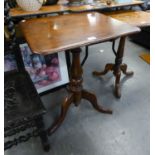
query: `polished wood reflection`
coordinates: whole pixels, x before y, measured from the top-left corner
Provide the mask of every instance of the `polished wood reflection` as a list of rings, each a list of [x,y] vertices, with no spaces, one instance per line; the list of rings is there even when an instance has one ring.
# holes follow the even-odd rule
[[[130,10],[126,11],[125,10],[121,11],[117,11],[104,13],[104,14],[116,19],[127,23],[132,25],[135,26],[141,27],[150,26],[150,14],[149,12],[141,11],[136,11]]]
[[[106,16],[102,14],[93,12],[95,13],[91,13],[71,14],[58,16],[26,20],[22,21],[20,24],[21,29],[24,34],[27,41],[30,47],[34,53],[43,54],[49,54],[55,52],[57,52],[74,48],[101,42],[105,41],[122,36],[123,35],[128,35],[140,31],[140,29],[136,27],[130,26],[130,25],[114,19]]]
[[[82,85],[83,81],[82,74],[83,76],[83,70],[80,62],[80,54],[81,50],[80,47],[84,45],[88,45],[96,43],[110,40],[114,38],[121,37],[121,42],[118,52],[120,54],[122,53],[124,46],[125,37],[122,37],[133,33],[140,32],[139,28],[131,26],[127,24],[98,13],[82,13],[80,14],[73,14],[42,18],[26,20],[22,21],[20,24],[21,29],[31,49],[34,53],[43,54],[43,55],[66,50],[66,52],[70,51],[72,54],[72,63],[70,71],[70,82],[68,87],[68,91],[69,95],[65,99],[61,107],[61,112],[57,120],[49,127],[48,132],[49,135],[53,133],[61,125],[64,120],[70,105],[73,103],[77,106],[80,104],[81,99],[85,99],[89,101],[96,110],[100,112],[105,113],[111,114],[113,111],[106,109],[102,108],[98,103],[95,94],[91,93],[84,89]],[[117,79],[115,84],[118,84],[120,69],[120,61],[121,55],[118,58],[118,62],[115,68],[115,74]]]
[[[127,71],[127,64],[122,63],[124,52],[124,45],[125,41],[124,39],[124,41],[120,41],[120,45],[122,48],[118,49],[117,54],[116,52],[116,56],[115,63],[114,64],[110,63],[105,66],[104,70],[100,71],[95,71],[94,70],[93,75],[97,76],[101,76],[106,74],[110,71],[114,71],[113,72],[115,76],[115,96],[119,98],[121,97],[121,89],[120,84],[121,72],[127,76],[131,76],[135,73],[131,71]],[[120,11],[108,12],[104,14],[107,15],[118,20],[125,22],[134,26],[142,27],[149,26],[150,24],[150,15],[148,12],[140,11],[134,11],[132,10],[128,11],[122,10],[124,11]],[[122,42],[124,42],[124,43],[121,43]],[[115,69],[118,68],[117,70]],[[116,67],[117,66],[119,67]]]
[[[75,106],[77,106],[82,102],[79,102],[83,99],[84,99],[90,102],[86,102],[89,103],[93,106],[93,108],[99,112],[107,114],[112,114],[112,112],[110,109],[106,109],[100,106],[97,101],[96,95],[84,89],[83,90],[82,82],[83,84],[83,79],[82,74],[83,76],[83,70],[80,61],[80,52],[83,51],[79,48],[77,48],[71,50],[73,60],[72,58],[72,61],[70,77],[70,82],[68,86],[68,94],[69,94],[64,100],[62,103],[61,107],[61,111],[59,116],[55,122],[51,124],[51,125],[48,129],[48,134],[50,135],[56,131],[60,126],[63,122],[65,118],[71,104],[75,104]]]

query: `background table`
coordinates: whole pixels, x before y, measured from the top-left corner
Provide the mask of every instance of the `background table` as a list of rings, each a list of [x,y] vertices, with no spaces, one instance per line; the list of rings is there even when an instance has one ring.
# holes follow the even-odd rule
[[[133,11],[129,10],[131,11],[117,11],[104,13],[104,14],[109,16],[115,19],[122,21],[131,25],[140,27],[141,28],[146,27],[150,25],[150,13],[142,11]],[[114,64],[112,63],[107,63],[103,71],[95,71],[94,70],[93,75],[97,76],[101,76],[106,74],[110,71],[114,71],[115,70],[114,66],[115,68],[115,62]],[[120,68],[123,73],[128,76],[130,76],[134,74],[134,72],[132,71],[127,71],[127,64],[123,63],[124,64],[121,64]],[[119,87],[118,89],[116,89],[115,93],[116,97],[120,98],[121,96],[121,92]],[[116,57],[117,57],[117,52],[115,50],[115,39],[113,42],[113,51]]]
[[[123,10],[125,11],[116,11],[104,13],[104,14],[116,19],[121,21],[125,22],[134,26],[143,27],[150,26],[150,14],[149,12],[141,11],[125,10],[127,11]]]
[[[73,13],[87,11],[92,11],[103,10],[108,8],[111,9],[109,8],[114,8],[130,6],[135,6],[144,4],[144,2],[139,0],[135,0],[131,3],[125,3],[119,4],[113,3],[110,5],[106,5],[106,3],[100,3],[104,6],[87,5],[77,6],[67,6],[60,4],[48,6],[42,6],[42,8],[40,10],[36,11],[25,11],[18,7],[16,8],[12,8],[10,11],[10,15],[15,18],[20,17],[32,16],[41,15],[57,13],[71,12]]]

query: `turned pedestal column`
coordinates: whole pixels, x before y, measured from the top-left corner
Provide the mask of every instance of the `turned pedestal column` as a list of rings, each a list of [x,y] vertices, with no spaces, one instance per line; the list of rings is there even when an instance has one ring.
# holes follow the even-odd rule
[[[72,56],[72,63],[70,73],[70,83],[67,90],[68,90],[68,95],[64,100],[61,106],[61,111],[60,115],[56,121],[52,124],[48,130],[48,133],[49,135],[53,133],[61,124],[65,118],[66,115],[70,105],[73,103],[77,106],[80,104],[81,99],[85,99],[89,101],[95,109],[99,112],[110,114],[112,114],[112,111],[107,109],[105,109],[98,105],[96,96],[94,95],[96,94],[91,93],[84,89],[83,88],[82,84],[83,82],[82,76],[83,72],[83,70],[80,63],[80,54],[81,50],[80,48],[76,48],[76,49],[71,50]]]

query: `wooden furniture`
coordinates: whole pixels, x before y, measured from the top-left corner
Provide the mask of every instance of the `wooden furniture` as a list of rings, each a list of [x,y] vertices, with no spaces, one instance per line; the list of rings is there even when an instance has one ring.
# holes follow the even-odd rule
[[[77,12],[88,11],[98,11],[102,10],[103,11],[107,9],[112,9],[116,8],[116,9],[124,7],[126,7],[131,6],[129,7],[138,6],[142,6],[140,5],[144,4],[144,2],[140,0],[133,0],[133,2],[129,3],[119,3],[113,2],[109,5],[105,2],[107,1],[102,0],[99,2],[98,0],[98,3],[91,5],[87,5],[75,7],[69,7],[69,10],[73,12]]]
[[[4,148],[5,150],[11,148],[11,147],[20,143],[25,142],[30,138],[33,137],[40,136],[44,151],[49,151],[49,145],[47,136],[46,131],[44,128],[43,116],[46,112],[44,107],[41,101],[39,96],[36,91],[30,78],[27,72],[21,72],[17,71],[15,72],[11,72],[5,73],[4,88],[4,94],[5,92],[4,101],[4,117],[5,121],[4,126],[4,133],[5,133],[4,137],[8,137],[15,135],[24,131],[27,131],[25,135],[25,133],[19,136],[13,136],[16,137],[12,140],[5,140]],[[31,132],[29,131],[31,128]]]
[[[115,12],[105,13],[104,14],[109,16],[113,18],[127,23],[133,26],[137,26],[141,28],[144,27],[149,26],[150,24],[150,14],[148,12],[140,11],[113,11]],[[100,71],[95,71],[94,70],[93,75],[98,76],[104,75],[109,72],[107,71],[113,71],[113,73],[115,69],[116,61],[114,64],[110,63],[111,64],[106,64],[105,68],[104,70],[99,72]],[[123,63],[125,64],[121,64],[120,68],[123,73],[128,76],[130,76],[134,74],[134,72],[132,71],[127,71],[127,64]],[[120,98],[121,96],[121,92],[119,84],[116,90],[115,88],[115,93],[116,97]],[[117,58],[119,53],[116,53],[115,50],[115,42],[113,42],[113,50],[116,57]]]
[[[57,120],[49,127],[48,132],[50,134],[54,132],[62,123],[66,115],[69,106],[73,103],[77,106],[79,105],[82,98],[88,100],[93,106],[96,110],[103,113],[107,113],[111,114],[112,112],[111,110],[107,110],[102,108],[98,105],[96,96],[86,90],[82,87],[83,80],[82,77],[83,71],[82,67],[80,63],[80,58],[81,46],[89,45],[107,41],[119,37],[121,37],[119,46],[118,51],[118,55],[116,59],[115,71],[114,72],[116,76],[116,88],[119,83],[120,73],[120,67],[122,60],[122,56],[124,48],[125,36],[127,36],[134,33],[139,32],[139,28],[131,26],[127,24],[98,13],[83,13],[79,14],[71,14],[58,16],[35,19],[25,20],[20,23],[20,27],[31,49],[34,53],[46,55],[44,54],[50,54],[56,52],[64,51],[64,50],[72,53],[72,63],[70,73],[70,83],[68,87],[68,91],[69,95],[63,101],[61,109],[61,113]]]
[[[144,21],[145,25],[144,23],[142,27],[140,24],[141,30],[141,32],[137,34],[130,36],[130,39],[134,42],[139,44],[140,45],[145,47],[146,48],[150,49],[150,20],[149,22],[150,16],[150,10],[147,10],[143,13],[145,13],[144,17],[141,17],[142,19],[144,18],[143,23]],[[149,6],[146,5],[145,9],[149,9]],[[148,19],[148,23],[149,24],[145,23],[147,17]]]
[[[117,11],[104,13],[104,14],[109,16],[113,18],[127,23],[134,26],[143,27],[150,26],[150,14],[149,12],[141,11],[126,10],[128,11],[123,10],[125,11]]]
[[[49,151],[50,146],[48,140],[46,131],[44,127],[43,116],[44,115],[46,111],[36,90],[27,72],[20,66],[19,68],[19,61],[17,61],[18,70],[9,71],[5,72],[4,77],[4,132],[4,137],[9,137],[14,135],[14,139],[5,139],[4,150],[8,149],[17,144],[29,140],[29,138],[33,137],[40,136],[44,151]],[[9,6],[7,0],[5,0],[5,24],[7,28],[11,35],[10,37],[11,41],[7,43],[5,39],[5,54],[10,54],[15,55],[15,57],[19,60],[20,60],[19,49],[16,41],[15,32],[15,28],[10,16],[9,15]],[[17,137],[16,133],[21,133],[22,131],[26,131],[25,133],[21,135],[21,134]]]
[[[131,36],[130,39],[135,42],[148,48],[150,48],[150,12],[146,11],[133,11],[129,10],[131,11],[121,11],[115,12],[115,11],[110,13],[110,12],[105,14],[108,15],[115,19],[120,20],[124,22],[128,23],[132,25],[137,26],[141,28],[141,32],[137,34]]]
[[[16,8],[12,8],[10,11],[10,15],[13,17],[17,17],[15,18],[19,17],[34,16],[38,15],[42,15],[56,13],[62,13],[68,11],[68,7],[66,7],[62,5],[53,5],[49,6],[42,6],[42,8],[40,10],[36,11],[25,11],[18,7]]]
[[[73,6],[68,6],[61,4],[54,5],[48,6],[43,6],[39,11],[33,12],[28,12],[24,11],[19,8],[12,8],[10,12],[10,15],[14,18],[21,18],[21,19],[25,17],[31,17],[35,16],[39,17],[43,15],[53,14],[56,13],[60,15],[66,13],[75,13],[86,12],[99,11],[103,11],[109,9],[117,9],[128,6],[132,7],[133,6],[142,6],[144,3],[144,1],[138,0],[133,0],[133,2],[131,3],[121,3],[123,4],[112,3],[111,5],[107,5],[105,1],[103,0],[101,1],[100,2],[101,6],[97,5],[91,5]],[[88,46],[86,46],[86,50],[84,59],[82,61],[81,65],[85,65],[84,64],[88,57]],[[70,56],[67,52],[66,55],[68,67],[70,67]],[[114,47],[115,43],[113,40],[113,44],[112,48],[114,52]]]
[[[112,3],[111,5],[107,5],[104,1],[103,3],[101,2],[102,5],[101,6],[97,5],[96,6],[94,5],[90,5],[74,6],[66,6],[62,4],[53,5],[49,6],[44,6],[38,11],[33,12],[33,11],[28,12],[23,10],[22,9],[17,7],[18,8],[12,8],[10,12],[10,15],[15,18],[20,17],[32,16],[41,15],[56,13],[62,13],[67,12],[74,13],[86,11],[92,11],[103,10],[109,8],[115,8],[129,6],[135,6],[144,4],[144,2],[139,0],[135,0],[131,3],[124,3],[120,4]]]

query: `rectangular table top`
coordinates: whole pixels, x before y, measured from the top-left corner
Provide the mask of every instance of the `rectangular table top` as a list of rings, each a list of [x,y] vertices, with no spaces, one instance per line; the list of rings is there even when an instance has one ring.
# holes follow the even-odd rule
[[[130,25],[117,20],[99,13],[94,12],[92,13],[69,14],[51,17],[39,18],[35,19],[23,20],[20,24],[21,29],[31,49],[34,53],[43,54],[43,55],[52,53],[66,50],[92,44],[106,41],[122,36],[124,36],[132,34],[140,31],[139,27],[134,27]]]
[[[13,7],[10,11],[10,15],[13,17],[22,17],[36,15],[46,14],[64,12],[66,11],[71,12],[89,11],[94,10],[101,10],[107,8],[119,7],[126,6],[140,5],[144,3],[143,1],[139,0],[133,0],[133,2],[129,3],[114,3],[114,1],[111,5],[107,5],[106,3],[101,1],[100,5],[101,4],[104,6],[94,5],[90,5],[74,6],[64,6],[63,4],[59,4],[47,6],[42,6],[40,10],[36,11],[25,11],[18,7],[14,8]]]
[[[149,12],[139,11],[131,11],[133,10],[128,11],[122,10],[124,11],[117,11],[104,13],[104,14],[116,19],[127,23],[132,25],[135,26],[141,27],[150,26],[150,14]]]

